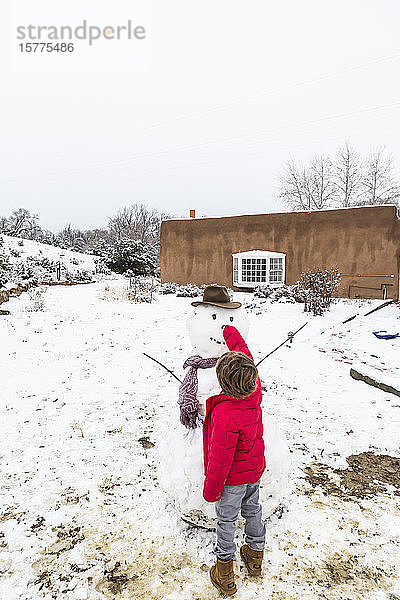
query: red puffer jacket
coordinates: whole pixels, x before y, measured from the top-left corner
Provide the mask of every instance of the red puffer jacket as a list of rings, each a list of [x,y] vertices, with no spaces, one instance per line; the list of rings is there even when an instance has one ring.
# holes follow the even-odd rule
[[[220,499],[224,485],[236,485],[258,482],[265,469],[265,462],[261,405],[262,397],[260,380],[258,378],[256,391],[244,399],[238,399],[232,398],[223,393],[208,398],[206,404],[206,414],[203,426],[203,443],[205,478],[203,493],[204,498],[209,502],[214,502]],[[236,328],[232,326],[226,326],[223,334],[229,350],[243,353],[253,358],[244,340]]]

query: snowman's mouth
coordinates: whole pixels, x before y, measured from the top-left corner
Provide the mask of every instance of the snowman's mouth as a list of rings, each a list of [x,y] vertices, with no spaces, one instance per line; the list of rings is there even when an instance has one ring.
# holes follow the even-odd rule
[[[212,337],[210,337],[210,340],[216,342],[216,343],[221,345],[222,343],[221,341],[216,339]]]

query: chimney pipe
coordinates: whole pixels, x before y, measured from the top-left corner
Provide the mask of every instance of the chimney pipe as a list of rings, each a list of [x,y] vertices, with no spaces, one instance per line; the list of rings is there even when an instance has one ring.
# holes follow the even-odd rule
[[[194,209],[190,209],[190,218],[196,218],[195,210]]]

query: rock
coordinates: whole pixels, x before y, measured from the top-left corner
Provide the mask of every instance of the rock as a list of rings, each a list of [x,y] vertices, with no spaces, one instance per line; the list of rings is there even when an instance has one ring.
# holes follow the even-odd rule
[[[154,443],[150,441],[147,437],[141,437],[143,438],[139,438],[138,441],[142,446],[142,447],[146,449],[152,448],[156,445]]]

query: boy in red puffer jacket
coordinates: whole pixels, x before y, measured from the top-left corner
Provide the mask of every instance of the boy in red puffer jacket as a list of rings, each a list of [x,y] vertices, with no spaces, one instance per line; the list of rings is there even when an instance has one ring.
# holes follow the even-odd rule
[[[262,520],[262,510],[259,500],[259,491],[260,479],[265,469],[265,462],[261,405],[262,397],[260,380],[251,354],[244,340],[236,328],[232,326],[225,326],[223,334],[230,352],[225,353],[219,360],[216,366],[217,376],[223,393],[208,398],[206,405],[206,414],[203,426],[203,442],[205,477],[203,496],[209,502],[216,502],[217,528],[217,540],[214,552],[217,557],[216,565],[210,569],[210,578],[214,585],[226,595],[234,595],[237,590],[234,580],[233,569],[236,547],[234,541],[237,519],[240,511],[246,522],[245,529],[245,542],[240,551],[241,557],[251,575],[261,575],[261,566],[265,541],[265,525]]]

